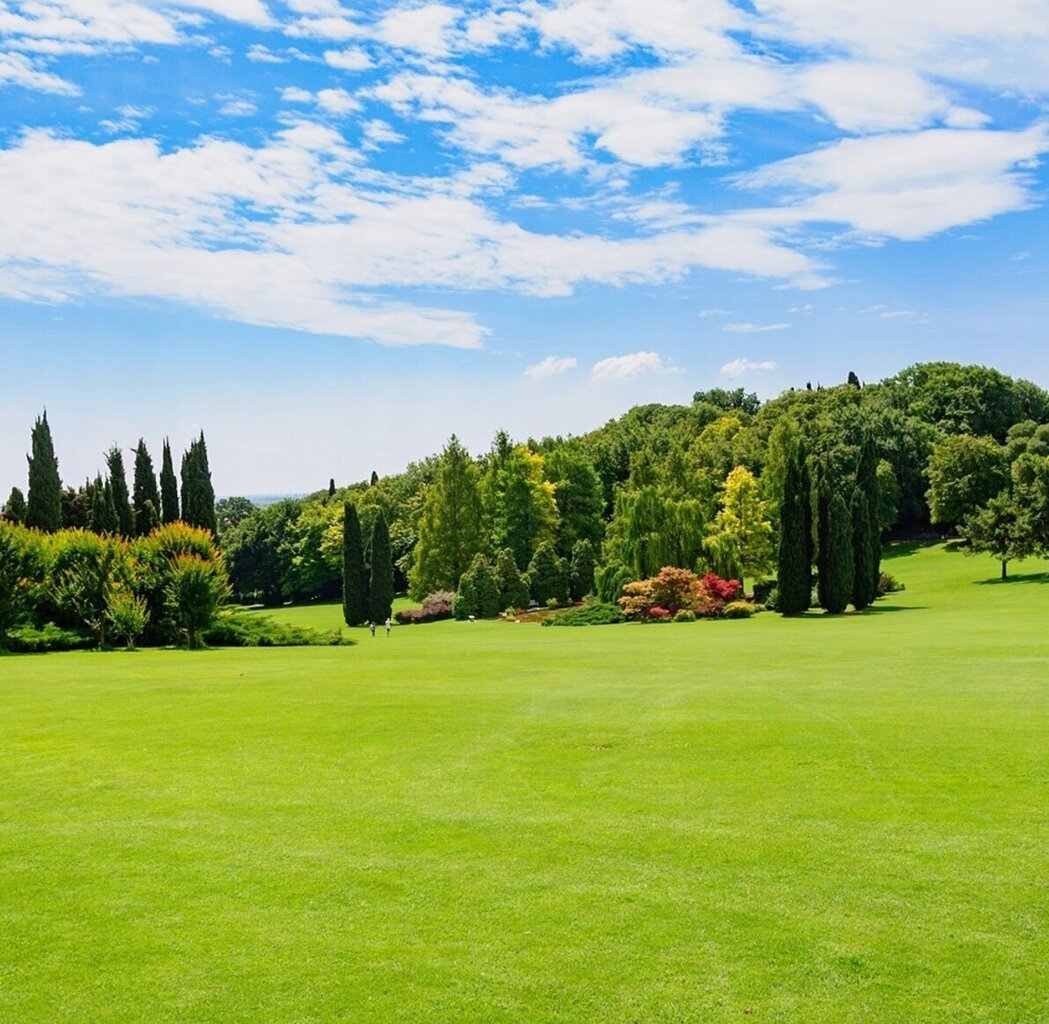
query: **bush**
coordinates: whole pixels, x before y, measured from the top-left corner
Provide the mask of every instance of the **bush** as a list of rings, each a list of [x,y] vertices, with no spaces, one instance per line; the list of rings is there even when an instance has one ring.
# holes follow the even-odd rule
[[[557,614],[545,617],[542,622],[542,626],[581,626],[611,624],[618,624],[627,620],[618,605],[606,603],[590,603],[577,608],[570,609]]]
[[[740,600],[731,602],[725,605],[722,611],[722,617],[729,619],[735,619],[748,618],[762,610],[760,606],[750,602]]]
[[[170,581],[165,590],[166,608],[176,633],[182,643],[193,650],[204,645],[204,635],[215,623],[219,607],[229,592],[223,565],[217,561],[205,561],[193,554],[182,554],[172,560]]]
[[[453,601],[450,599],[438,602],[424,603],[421,608],[405,609],[397,612],[394,617],[399,624],[416,624],[451,619],[453,615]]]
[[[560,607],[561,603],[556,597],[549,597],[546,602],[546,607],[551,610],[555,610]]]
[[[295,626],[276,622],[267,616],[232,612],[227,612],[219,615],[213,624],[203,635],[207,645],[239,647],[284,647],[352,645],[354,641],[343,638],[341,630],[321,631],[309,627]]]
[[[95,639],[91,631],[80,629],[64,629],[50,622],[39,628],[27,625],[11,629],[7,634],[7,648],[14,653],[37,653],[86,649],[95,646]]]
[[[673,622],[691,622],[695,621],[696,617],[694,612],[688,609],[680,609],[673,617]]]
[[[900,592],[905,590],[905,585],[898,581],[895,577],[888,573],[882,572],[880,575],[877,590],[877,596],[882,597],[888,594]]]
[[[670,610],[659,606],[652,606],[647,611],[647,616],[650,620],[659,621],[668,621],[672,618]]]

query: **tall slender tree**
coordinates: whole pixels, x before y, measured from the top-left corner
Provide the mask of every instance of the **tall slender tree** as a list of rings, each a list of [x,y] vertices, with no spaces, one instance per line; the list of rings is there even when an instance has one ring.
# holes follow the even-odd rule
[[[818,591],[821,606],[828,612],[837,614],[845,611],[852,596],[853,579],[852,514],[839,485],[834,487],[821,499],[820,544],[820,561]],[[830,486],[830,481],[824,481],[825,486]]]
[[[3,508],[3,516],[7,521],[20,524],[25,522],[26,514],[26,503],[25,498],[21,490],[17,487],[13,487],[9,497]]]
[[[213,533],[217,532],[217,522],[215,510],[215,499],[204,436],[202,431],[200,437],[193,441],[183,457],[181,468],[182,486],[182,518],[187,524],[207,529]]]
[[[26,525],[48,532],[54,532],[62,528],[61,498],[62,488],[46,411],[35,422],[31,436],[31,453],[28,457],[28,490],[25,520]]]
[[[134,535],[134,518],[127,485],[122,450],[114,444],[106,454],[105,459],[108,471],[113,503],[116,513],[119,533],[126,537]]]
[[[346,502],[344,506],[342,558],[342,588],[344,621],[350,626],[360,626],[368,620],[368,578],[365,565],[360,524],[356,508],[352,502]]]
[[[164,523],[170,523],[178,520],[180,515],[179,506],[178,482],[174,471],[171,450],[169,441],[166,437],[163,444],[162,466],[160,476],[161,508],[161,518]]]
[[[392,613],[393,591],[393,570],[392,553],[388,528],[383,510],[379,508],[373,522],[370,547],[369,610],[371,621],[382,622]]]
[[[152,460],[144,441],[141,437],[135,450],[133,496],[134,518],[136,535],[143,536],[153,531],[159,523],[159,511],[161,507],[161,500]]]
[[[880,573],[880,560],[881,548],[878,506],[879,491],[878,476],[878,460],[872,438],[868,435],[862,446],[857,471],[853,516],[854,569],[852,599],[853,606],[859,610],[871,604],[876,598]]]
[[[777,578],[778,610],[784,614],[798,614],[807,610],[811,603],[813,546],[810,484],[804,448],[799,443],[788,456],[780,505],[780,529]]]

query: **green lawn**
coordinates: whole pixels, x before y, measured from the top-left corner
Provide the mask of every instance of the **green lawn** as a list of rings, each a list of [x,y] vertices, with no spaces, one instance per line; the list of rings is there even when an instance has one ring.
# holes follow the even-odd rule
[[[1049,586],[1042,575],[996,584],[997,564],[938,549],[899,550],[888,566],[908,587],[864,615],[559,630],[497,622],[397,627],[390,638],[355,629],[356,647],[57,655],[0,659],[0,1021],[83,1022],[677,1022],[737,1021],[1034,1024],[1048,1020]],[[338,625],[338,605],[277,612],[317,626]]]

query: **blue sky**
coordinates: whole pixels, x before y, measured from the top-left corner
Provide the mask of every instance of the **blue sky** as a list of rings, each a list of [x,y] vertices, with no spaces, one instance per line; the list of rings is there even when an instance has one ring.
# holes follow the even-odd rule
[[[23,482],[31,420],[46,405],[65,480],[76,483],[99,468],[104,448],[169,437],[179,450],[203,427],[219,493],[299,491],[388,472],[438,448],[453,430],[478,451],[501,426],[517,437],[584,430],[640,401],[687,401],[697,388],[741,385],[768,397],[791,385],[883,376],[921,359],[983,362],[1049,386],[1045,152],[1049,151],[1049,0],[888,0],[877,5],[811,0],[516,0],[454,4],[236,0],[0,0],[0,491]]]

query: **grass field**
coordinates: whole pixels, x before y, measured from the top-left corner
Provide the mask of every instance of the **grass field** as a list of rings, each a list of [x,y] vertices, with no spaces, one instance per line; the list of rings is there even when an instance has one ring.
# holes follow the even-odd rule
[[[908,587],[863,615],[561,630],[494,622],[400,627],[348,648],[75,654],[0,659],[0,1021],[7,1022],[679,1022],[966,1022],[1036,1024],[1049,1020],[1049,871],[1049,586],[1045,563],[1024,565],[1021,578],[999,585],[997,564],[938,549],[901,548],[888,566]],[[321,627],[339,624],[337,605],[282,610],[284,617]]]

